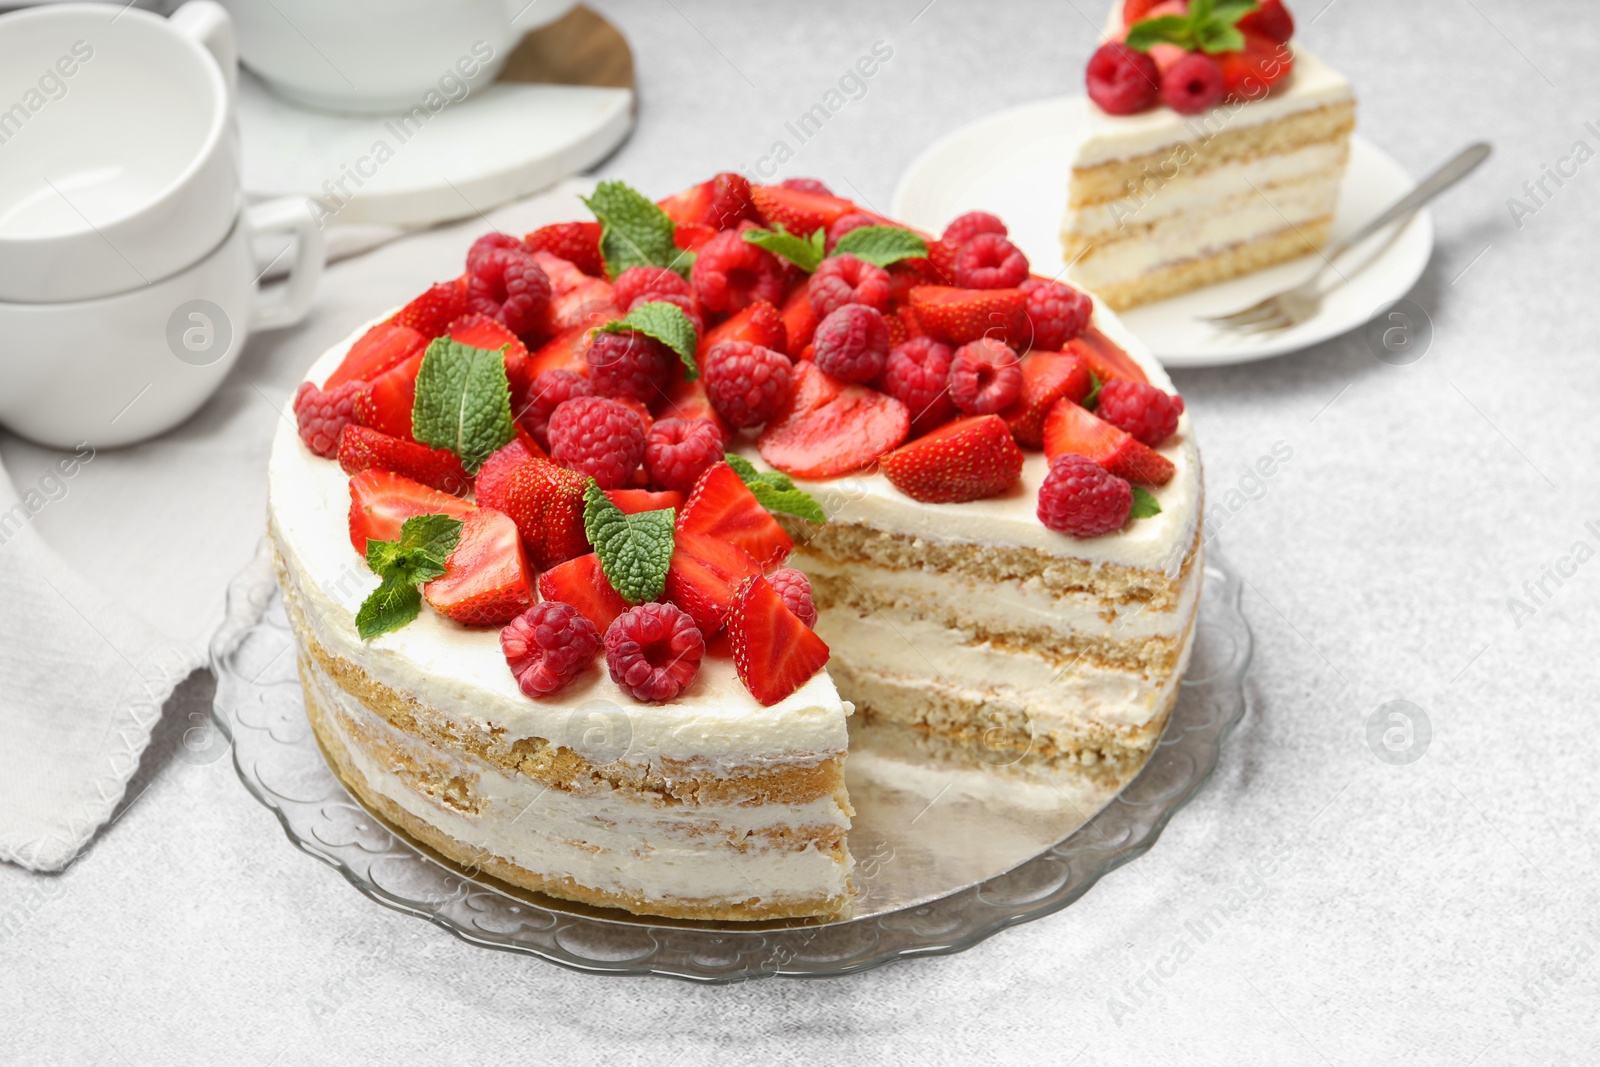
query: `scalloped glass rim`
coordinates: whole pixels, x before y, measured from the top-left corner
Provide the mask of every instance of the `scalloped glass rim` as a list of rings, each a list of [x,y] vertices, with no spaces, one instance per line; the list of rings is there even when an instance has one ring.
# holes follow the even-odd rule
[[[863,919],[814,926],[765,929],[623,922],[540,906],[432,860],[357,804],[327,768],[304,720],[296,674],[280,669],[286,626],[266,544],[255,560],[229,587],[227,620],[211,643],[212,666],[218,682],[213,715],[232,744],[234,766],[247,791],[276,816],[293,844],[339,871],[351,885],[381,905],[431,922],[471,945],[533,956],[586,973],[660,976],[705,983],[725,983],[761,977],[822,977],[850,975],[902,959],[958,953],[1005,929],[1055,913],[1076,901],[1107,873],[1141,856],[1154,845],[1170,818],[1200,791],[1216,767],[1222,744],[1249,708],[1243,683],[1252,655],[1253,638],[1240,608],[1241,581],[1209,545],[1194,658],[1170,722],[1146,765],[1120,793],[1076,832],[1004,874],[921,905]],[[253,637],[277,629],[278,651],[265,661],[252,661]],[[277,665],[281,676],[262,680]]]

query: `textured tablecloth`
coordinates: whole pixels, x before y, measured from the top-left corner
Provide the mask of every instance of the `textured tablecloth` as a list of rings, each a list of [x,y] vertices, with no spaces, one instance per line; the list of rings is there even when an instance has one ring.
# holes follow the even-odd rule
[[[1359,334],[1259,366],[1175,374],[1198,426],[1222,543],[1248,581],[1245,606],[1258,638],[1251,713],[1226,750],[1217,777],[1144,858],[1109,876],[1074,907],[947,959],[914,961],[838,982],[763,981],[722,989],[575,975],[533,960],[474,949],[424,923],[379,908],[287,842],[272,816],[245,794],[220,746],[181,744],[211,698],[203,675],[179,690],[127,795],[139,798],[65,875],[45,878],[0,864],[0,1063],[239,1064],[458,1062],[612,1063],[883,1062],[1481,1064],[1594,1062],[1600,945],[1595,747],[1600,527],[1600,320],[1594,243],[1600,228],[1600,84],[1589,4],[1568,2],[1298,0],[1301,38],[1358,84],[1362,132],[1417,173],[1479,136],[1495,141],[1496,157],[1437,209],[1439,245],[1414,298],[1433,320],[1432,346],[1411,366],[1380,363]],[[791,146],[785,174],[814,173],[875,207],[885,207],[900,172],[933,137],[985,113],[1077,86],[1101,2],[824,1],[792,5],[606,2],[636,48],[642,98],[639,131],[600,171],[659,193]],[[263,528],[267,445],[288,393],[311,358],[366,317],[452,270],[475,226],[437,232],[331,269],[316,312],[300,329],[255,339],[215,402],[175,434],[135,449],[100,454],[34,521],[53,547],[180,640],[202,645],[220,617],[224,584],[249,559]],[[894,54],[812,139],[800,144],[785,124],[815,105],[878,40]],[[1420,706],[1407,763],[1383,762],[1383,703]],[[3,459],[21,488],[56,457],[8,438]],[[1248,473],[1280,441],[1293,453],[1269,480]]]

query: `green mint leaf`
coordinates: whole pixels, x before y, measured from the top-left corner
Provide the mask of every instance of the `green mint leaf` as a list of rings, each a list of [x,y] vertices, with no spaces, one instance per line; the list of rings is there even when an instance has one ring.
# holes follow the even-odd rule
[[[1151,46],[1162,43],[1170,43],[1186,49],[1194,48],[1191,17],[1173,15],[1139,21],[1129,29],[1124,42],[1128,48],[1141,52],[1148,52]]]
[[[746,241],[787,260],[808,273],[814,272],[824,257],[826,235],[823,229],[819,229],[807,238],[790,233],[780,224],[776,230],[752,229],[744,231],[742,237]]]
[[[1203,52],[1211,54],[1242,50],[1246,42],[1241,31],[1231,25],[1224,24],[1214,19],[1196,26],[1194,34],[1197,43]]]
[[[401,552],[406,554],[411,576],[415,582],[430,581],[443,575],[449,558],[458,545],[463,525],[461,520],[442,514],[429,514],[408,518],[403,524],[398,546]]]
[[[469,474],[475,474],[485,459],[514,438],[514,427],[503,351],[492,351],[461,344],[446,336],[431,341],[418,373],[413,414],[413,435],[420,443],[453,451]]]
[[[612,333],[633,330],[647,335],[664,344],[678,354],[683,365],[686,380],[693,381],[700,376],[695,360],[698,338],[693,325],[681,307],[664,301],[650,301],[634,308],[623,319],[611,321],[599,328],[599,332]]]
[[[1133,499],[1132,507],[1130,511],[1130,518],[1139,519],[1152,517],[1161,513],[1161,507],[1155,496],[1145,489],[1137,486],[1132,487]]]
[[[1222,0],[1213,7],[1212,18],[1231,26],[1236,24],[1242,17],[1258,9],[1260,5],[1256,0]]]
[[[1093,411],[1097,408],[1098,397],[1104,384],[1094,371],[1090,369],[1091,389],[1079,404],[1088,411]]]
[[[897,227],[885,226],[864,226],[845,233],[835,245],[834,254],[848,253],[882,268],[904,259],[925,257],[928,253],[926,242],[912,231]]]
[[[416,584],[402,578],[386,577],[378,589],[368,596],[357,612],[356,621],[359,635],[364,640],[370,640],[380,635],[403,627],[418,617],[422,598]]]
[[[1196,20],[1203,20],[1212,16],[1214,5],[1214,0],[1190,0],[1187,9],[1189,18]]]
[[[592,195],[583,200],[602,225],[600,245],[607,271],[613,280],[627,269],[637,266],[660,266],[686,275],[691,261],[674,243],[675,225],[662,209],[642,194],[619,180],[599,183]]]
[[[761,505],[771,513],[782,513],[796,516],[819,525],[827,521],[827,517],[820,505],[812,496],[796,487],[791,477],[781,471],[759,471],[750,461],[735,453],[729,453],[725,459],[751,491]]]
[[[393,541],[368,540],[366,556],[369,567],[383,578],[382,584],[361,605],[356,617],[358,632],[364,641],[402,627],[418,617],[421,601],[418,584],[438,578],[445,573],[447,561],[459,542],[463,522],[444,514],[428,514],[407,519],[402,526],[400,537]]]
[[[667,508],[626,515],[609,499],[594,480],[590,479],[585,491],[584,526],[589,540],[598,555],[604,575],[615,590],[629,603],[636,604],[654,600],[661,596],[674,548],[675,508]]]

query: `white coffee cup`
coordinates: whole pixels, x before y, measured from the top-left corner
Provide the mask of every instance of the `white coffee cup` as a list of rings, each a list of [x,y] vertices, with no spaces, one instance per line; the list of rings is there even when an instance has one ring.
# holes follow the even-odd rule
[[[213,393],[236,360],[252,330],[290,326],[305,316],[324,265],[323,237],[304,198],[286,198],[235,210],[234,224],[220,245],[188,268],[152,285],[98,299],[57,303],[0,303],[0,425],[45,445],[70,449],[85,441],[99,449],[129,444],[159,434],[185,420]],[[288,281],[265,297],[258,287],[263,271],[251,249],[256,236],[290,234],[296,238]]]
[[[218,246],[234,224],[240,181],[240,157],[232,105],[236,61],[231,24],[225,11],[211,0],[191,0],[169,19],[115,5],[79,3],[55,4],[0,16],[0,300],[54,302],[92,298],[148,286],[193,265]]]
[[[355,113],[400,113],[427,105],[430,92],[445,100],[458,100],[462,92],[491,84],[521,36],[567,14],[578,0],[223,0],[237,26],[242,61],[278,94],[297,103],[324,110]]]

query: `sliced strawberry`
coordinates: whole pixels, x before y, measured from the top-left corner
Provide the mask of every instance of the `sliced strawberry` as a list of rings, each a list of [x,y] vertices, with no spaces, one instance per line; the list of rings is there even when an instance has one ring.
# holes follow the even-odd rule
[[[1045,454],[1052,460],[1063,453],[1075,453],[1085,456],[1113,474],[1135,484],[1149,486],[1165,485],[1174,476],[1175,468],[1169,460],[1120,429],[1106,422],[1070,400],[1060,400],[1052,407],[1045,421],[1043,439]]]
[[[705,224],[680,224],[675,227],[674,234],[674,243],[678,248],[689,251],[697,251],[720,232],[712,226]]]
[[[707,180],[658,201],[657,205],[677,225],[705,224],[709,221],[713,200],[712,181]]]
[[[844,214],[857,210],[851,201],[826,194],[803,191],[776,185],[764,185],[752,184],[751,199],[763,222],[771,229],[781,225],[791,233],[807,237],[816,230],[829,225]]]
[[[841,382],[818,369],[813,361],[794,364],[793,384],[788,399],[769,420],[757,441],[760,454],[771,465],[799,478],[830,478],[860,469],[903,442],[909,431],[910,415],[903,403],[866,386]]]
[[[784,350],[793,359],[798,358],[798,353],[811,342],[819,321],[810,304],[808,286],[803,283],[790,292],[780,310],[780,314],[785,330],[786,346]]]
[[[665,589],[666,597],[690,614],[703,634],[712,634],[722,627],[733,605],[739,586],[747,579],[761,573],[761,566],[743,549],[717,537],[683,531],[676,533],[674,553],[667,573]]]
[[[1244,15],[1235,25],[1246,37],[1247,41],[1256,36],[1278,43],[1285,43],[1292,38],[1295,27],[1293,18],[1281,0],[1262,0],[1257,9]]]
[[[585,354],[591,326],[581,325],[562,332],[531,354],[528,364],[528,375],[530,382],[546,370],[560,369],[587,375],[588,369]]]
[[[581,474],[558,466],[546,460],[532,459],[519,464],[486,486],[480,480],[477,496],[480,505],[501,511],[510,516],[517,526],[532,563],[540,570],[590,552],[590,548],[583,524],[583,493],[587,479]]]
[[[681,508],[685,501],[685,495],[681,492],[671,490],[661,491],[652,491],[645,489],[614,489],[605,491],[605,495],[625,514],[634,514],[642,512],[667,508]]]
[[[1245,32],[1245,49],[1213,55],[1222,74],[1225,93],[1233,99],[1242,100],[1260,99],[1268,94],[1273,86],[1292,73],[1294,59],[1292,50],[1265,34]]]
[[[785,558],[793,547],[792,539],[762,505],[729,464],[720,461],[706,470],[697,481],[677,519],[677,530],[717,538],[742,548],[765,569],[775,566]]]
[[[420,515],[443,514],[462,519],[477,510],[475,505],[455,496],[428,487],[398,474],[378,469],[368,469],[355,474],[349,481],[351,504],[348,519],[352,545],[364,558],[368,540],[391,541],[398,539],[404,520]]]
[[[426,352],[419,351],[405,361],[373,379],[354,399],[352,411],[356,423],[406,441],[413,440],[412,415],[415,399],[415,383]]]
[[[1081,334],[1068,342],[1067,351],[1080,356],[1085,360],[1089,368],[1102,382],[1113,379],[1120,379],[1137,382],[1149,383],[1146,374],[1136,361],[1124,350],[1104,335],[1098,328],[1091,324],[1083,330]]]
[[[1026,310],[1027,294],[1021,289],[970,290],[944,286],[917,286],[910,290],[910,304],[922,328],[937,339],[959,345],[990,335],[1006,338],[1026,337],[1027,327]]]
[[[466,626],[503,626],[534,602],[532,578],[515,523],[502,513],[484,507],[464,518],[459,542],[446,563],[446,574],[422,585],[422,596],[436,611]]]
[[[520,396],[530,378],[529,371],[530,355],[524,343],[501,322],[480,313],[467,315],[450,323],[447,334],[458,343],[482,349],[497,350],[503,349],[507,375],[513,396]]]
[[[622,317],[623,312],[615,304],[614,290],[608,282],[586,275],[573,264],[557,256],[537,251],[533,257],[545,272],[551,284],[552,290],[546,335],[552,337],[578,326],[599,326],[612,319]]]
[[[465,277],[437,283],[409,303],[389,321],[394,324],[412,328],[430,340],[444,334],[449,324],[467,313]]]
[[[790,611],[765,577],[756,576],[746,581],[739,591],[727,622],[737,672],[751,694],[764,706],[775,704],[799,689],[828,662],[829,650],[825,642]]]
[[[1123,27],[1130,27],[1137,22],[1149,17],[1150,11],[1165,2],[1165,0],[1124,0],[1122,17]]]
[[[547,458],[535,443],[529,448],[530,442],[518,437],[494,453],[483,462],[475,476],[474,489],[479,499],[487,496],[492,499],[502,492],[509,475],[516,467],[535,458],[543,459]]]
[[[323,389],[327,390],[349,381],[371,381],[424,349],[430,339],[414,329],[392,322],[385,322],[372,327],[352,345],[342,362],[323,384]]]
[[[780,352],[786,352],[786,328],[779,311],[770,303],[758,299],[720,324],[708,330],[698,345],[698,357],[703,361],[707,353],[718,344],[734,342],[748,342]]]
[[[996,414],[957,419],[883,456],[879,466],[892,484],[915,500],[933,503],[958,503],[1001,495],[1015,485],[1021,474],[1024,458],[1004,419]]]
[[[1018,401],[1001,413],[1008,424],[1018,444],[1028,448],[1042,447],[1044,421],[1051,407],[1062,398],[1081,403],[1092,387],[1087,361],[1073,353],[1033,351],[1022,359],[1023,387]]]
[[[601,228],[599,222],[567,222],[542,227],[526,235],[524,239],[527,245],[537,253],[545,253],[565,260],[584,273],[596,277],[603,277],[604,267],[600,246]]]
[[[679,370],[663,395],[658,398],[654,406],[653,415],[656,420],[670,418],[693,419],[710,419],[722,433],[725,441],[731,437],[729,428],[721,416],[712,406],[705,390],[703,377],[689,382]]]
[[[605,577],[597,554],[590,553],[559,564],[543,572],[538,579],[539,592],[544,600],[569,604],[590,620],[602,635],[613,621],[630,606]]]
[[[400,474],[429,487],[457,495],[464,495],[472,483],[456,456],[447,449],[433,449],[413,441],[400,439],[360,425],[349,425],[341,434],[337,459],[347,475],[374,468]]]

